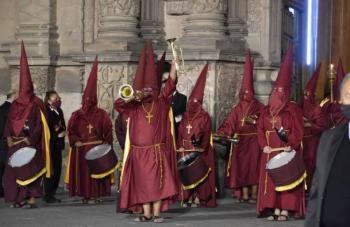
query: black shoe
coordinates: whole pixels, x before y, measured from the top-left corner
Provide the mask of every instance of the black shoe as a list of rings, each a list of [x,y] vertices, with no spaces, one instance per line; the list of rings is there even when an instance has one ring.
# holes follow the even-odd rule
[[[54,197],[47,197],[49,198],[44,198],[44,200],[45,202],[50,204],[55,203],[60,203],[61,201],[61,200]]]
[[[0,198],[3,198],[4,196],[4,192],[0,192]]]

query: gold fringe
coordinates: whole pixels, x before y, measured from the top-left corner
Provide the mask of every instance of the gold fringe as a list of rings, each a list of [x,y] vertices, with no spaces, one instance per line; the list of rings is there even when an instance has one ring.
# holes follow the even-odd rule
[[[45,159],[46,177],[49,178],[50,178],[52,174],[51,173],[51,160],[50,143],[50,132],[48,124],[45,116],[42,111],[40,111],[42,124],[43,124],[43,130],[45,145]]]
[[[169,113],[169,118],[171,126],[171,133],[173,141],[173,144],[175,152],[176,152],[176,145],[175,132],[175,128],[174,119],[173,112],[172,108],[170,108]]]
[[[27,180],[23,181],[18,179],[16,179],[16,183],[22,186],[24,186],[28,185],[32,183],[40,177],[46,172],[46,170],[44,167],[40,172],[31,178]]]
[[[91,178],[96,179],[100,179],[104,178],[109,175],[112,175],[114,173],[118,166],[118,164],[116,165],[110,170],[100,174],[92,174],[91,175],[90,174]]]
[[[187,186],[183,185],[182,186],[183,189],[186,190],[192,189],[195,188],[200,184],[205,181],[208,177],[210,172],[211,172],[211,168],[209,168],[208,171],[205,176],[196,182],[192,184]]]
[[[287,191],[293,189],[303,182],[306,178],[307,174],[306,171],[299,179],[292,183],[288,185],[276,187],[275,190],[279,192]]]

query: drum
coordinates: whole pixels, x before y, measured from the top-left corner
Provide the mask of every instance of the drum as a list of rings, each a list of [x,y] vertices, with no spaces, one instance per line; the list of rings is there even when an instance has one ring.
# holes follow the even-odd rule
[[[208,177],[209,173],[211,170],[200,156],[201,155],[197,152],[193,152],[178,160],[178,168],[180,179],[185,190],[192,189],[196,187],[201,183]]]
[[[23,147],[18,150],[10,156],[8,163],[13,169],[15,173],[17,183],[23,186],[27,185],[33,182],[46,172],[44,160],[42,158],[40,154],[36,149],[29,147]]]
[[[266,168],[269,175],[276,186],[275,191],[285,191],[290,190],[296,187],[304,181],[306,177],[305,167],[304,162],[301,156],[297,154],[295,150],[291,150],[293,151],[288,151],[282,152],[275,156],[267,163]]]
[[[92,178],[99,179],[103,178],[113,173],[114,172],[117,165],[118,161],[117,157],[115,153],[112,149],[111,145],[107,144],[103,144],[95,146],[86,153],[85,158],[87,161],[90,173]]]

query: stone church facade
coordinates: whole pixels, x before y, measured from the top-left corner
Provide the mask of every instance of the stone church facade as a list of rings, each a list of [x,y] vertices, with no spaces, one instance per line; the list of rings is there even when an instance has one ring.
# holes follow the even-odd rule
[[[296,15],[290,12],[287,7],[292,7],[299,12],[299,22],[302,14],[303,5],[296,0],[142,0],[0,0],[0,101],[4,100],[4,95],[9,89],[18,87],[20,43],[21,39],[25,42],[32,76],[35,84],[36,94],[43,95],[47,90],[56,89],[63,99],[63,108],[68,119],[71,112],[79,107],[83,89],[94,57],[97,53],[100,60],[98,88],[99,105],[106,110],[114,119],[116,114],[113,109],[113,102],[118,96],[118,90],[121,85],[132,81],[136,68],[140,50],[144,39],[152,40],[157,54],[161,55],[167,49],[167,60],[171,60],[172,56],[166,40],[170,38],[177,38],[176,42],[182,49],[185,62],[185,72],[179,75],[178,90],[185,94],[189,93],[205,63],[209,62],[209,71],[205,95],[205,107],[212,115],[214,128],[218,127],[231,108],[237,101],[244,64],[246,48],[250,48],[254,55],[255,67],[255,86],[256,96],[266,103],[285,48],[288,41],[293,40],[296,48],[300,47],[296,34]]]

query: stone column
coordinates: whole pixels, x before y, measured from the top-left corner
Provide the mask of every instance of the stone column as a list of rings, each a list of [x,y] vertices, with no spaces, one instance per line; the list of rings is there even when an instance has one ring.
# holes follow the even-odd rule
[[[225,49],[230,48],[229,41],[227,33],[227,27],[225,26],[226,20],[227,4],[227,0],[188,0],[188,10],[190,14],[187,19],[184,28],[184,35],[181,41],[184,48],[195,49]]]
[[[113,50],[118,51],[126,51],[132,49],[134,46],[134,44],[139,42],[139,30],[138,28],[140,12],[140,0],[98,0],[97,8],[98,22],[97,34],[97,38],[92,45],[88,45],[86,48],[87,51],[109,51]]]
[[[231,40],[237,50],[244,50],[246,47],[246,40],[245,40],[248,33],[247,26],[247,0],[229,0],[228,3],[228,29]]]
[[[151,40],[154,44],[155,49],[160,49],[160,48],[164,49],[166,47],[164,27],[164,0],[141,0],[141,21],[140,25],[141,29],[141,34],[144,39]]]
[[[18,88],[18,73],[20,50],[20,41],[24,41],[27,53],[29,59],[30,69],[35,86],[35,90],[38,95],[42,95],[49,89],[53,89],[55,84],[55,66],[59,52],[59,46],[57,40],[58,36],[56,22],[56,11],[57,4],[56,0],[16,0],[18,24],[14,42],[5,44],[4,46],[9,48],[11,54],[6,59],[10,68],[11,80],[11,86],[14,88]]]

